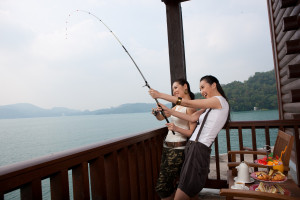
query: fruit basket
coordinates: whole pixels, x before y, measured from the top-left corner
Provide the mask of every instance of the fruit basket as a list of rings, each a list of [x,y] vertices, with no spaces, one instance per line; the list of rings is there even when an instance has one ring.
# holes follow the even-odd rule
[[[271,152],[269,155],[264,157],[260,159],[255,160],[254,162],[261,165],[267,166],[271,166],[282,165],[282,161],[280,161],[280,158],[276,155],[274,160],[273,155]]]

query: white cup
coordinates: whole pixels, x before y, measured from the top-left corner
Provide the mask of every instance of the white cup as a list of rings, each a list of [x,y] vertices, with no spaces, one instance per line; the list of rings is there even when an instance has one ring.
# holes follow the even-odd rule
[[[236,181],[234,184],[234,188],[237,189],[244,189],[245,187],[245,182],[240,181]]]

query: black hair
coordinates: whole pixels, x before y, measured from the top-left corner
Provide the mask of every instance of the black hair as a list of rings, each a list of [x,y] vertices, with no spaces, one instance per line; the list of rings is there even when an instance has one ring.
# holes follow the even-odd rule
[[[211,85],[214,83],[216,83],[216,86],[219,93],[225,98],[229,105],[229,102],[227,96],[226,96],[224,91],[217,78],[211,75],[205,75],[207,76],[203,76],[200,80],[200,83],[203,79],[204,80]],[[230,120],[230,104],[229,106],[229,110],[227,120],[225,124],[226,126],[227,124]]]
[[[217,78],[211,75],[208,75],[204,76],[200,79],[200,83],[203,79],[204,80],[211,85],[214,83],[216,83],[217,89],[220,94],[228,101],[228,99],[225,94],[225,93],[222,88]]]
[[[173,82],[176,82],[180,84],[180,85],[184,86],[185,83],[187,86],[188,93],[191,99],[194,100],[195,98],[195,96],[193,92],[191,92],[190,86],[188,82],[189,81],[184,80],[186,79],[180,78],[182,79],[178,79]]]

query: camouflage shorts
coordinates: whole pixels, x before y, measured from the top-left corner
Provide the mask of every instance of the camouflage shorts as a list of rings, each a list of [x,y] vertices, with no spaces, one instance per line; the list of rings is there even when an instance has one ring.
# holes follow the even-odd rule
[[[156,187],[156,191],[161,198],[165,198],[171,196],[175,191],[177,187],[176,182],[178,179],[184,159],[184,149],[163,148],[162,156],[161,161],[159,177],[158,178]]]

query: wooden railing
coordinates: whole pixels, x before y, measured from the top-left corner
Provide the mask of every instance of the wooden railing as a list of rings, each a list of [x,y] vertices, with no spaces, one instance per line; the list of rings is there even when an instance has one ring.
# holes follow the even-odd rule
[[[294,145],[293,151],[295,152],[294,156],[296,167],[296,172],[300,171],[300,158],[299,160],[300,152],[300,147],[299,132],[300,120],[273,120],[271,121],[242,121],[230,122],[228,126],[224,127],[226,134],[226,140],[227,152],[232,150],[231,137],[234,132],[237,132],[238,136],[238,141],[234,141],[236,142],[238,147],[236,150],[244,150],[248,148],[255,150],[257,150],[257,134],[258,130],[263,130],[263,138],[259,138],[260,141],[264,140],[265,141],[264,145],[272,145],[270,141],[270,130],[273,129],[272,134],[276,134],[275,137],[277,136],[278,129],[295,136]],[[220,175],[221,171],[220,168],[219,151],[218,136],[215,141],[215,145],[214,146],[215,150],[216,170],[216,180],[208,180],[206,186],[206,187],[219,188],[224,188],[224,180],[221,180]],[[243,137],[248,134],[252,135],[251,136],[251,142],[252,146],[250,148],[249,146],[245,147],[243,144],[244,140]],[[296,179],[298,184],[300,188],[300,174],[298,173]],[[243,155],[240,155],[241,161],[245,160],[244,159]],[[258,158],[254,154],[253,161]],[[230,157],[228,157],[228,162],[231,162]]]
[[[72,150],[59,153],[28,161],[6,166],[0,167],[0,200],[4,199],[4,194],[12,191],[16,189],[20,189],[20,195],[21,199],[42,199],[42,180],[50,178],[50,192],[51,199],[59,199],[66,200],[71,196],[75,199],[119,199],[156,199],[153,187],[158,175],[161,155],[162,143],[163,139],[167,132],[166,127],[152,131],[107,141]],[[71,184],[73,193],[70,194],[69,189]],[[71,181],[69,181],[69,172],[71,172]]]
[[[167,128],[161,128],[152,131],[107,141],[55,154],[28,161],[0,167],[0,200],[3,200],[6,194],[18,189],[20,194],[20,199],[42,199],[42,181],[46,179],[50,179],[50,185],[44,190],[50,190],[51,199],[106,199],[158,199],[154,189],[159,170],[162,146],[162,142],[167,132]],[[231,122],[225,130],[225,138],[227,147],[227,151],[231,150],[231,135],[237,131],[239,144],[238,145],[239,149],[243,149],[243,132],[248,134],[246,130],[251,130],[252,146],[253,150],[257,148],[256,129],[264,129],[266,144],[270,144],[270,129],[287,129],[295,135],[296,162],[297,170],[299,169],[299,130],[300,120],[292,120],[288,121],[276,120],[270,121]],[[208,179],[206,185],[209,188],[222,188],[227,187],[227,181],[220,178],[219,143],[217,138],[214,144],[214,148],[216,160],[216,179]],[[299,174],[297,178],[299,184]]]

